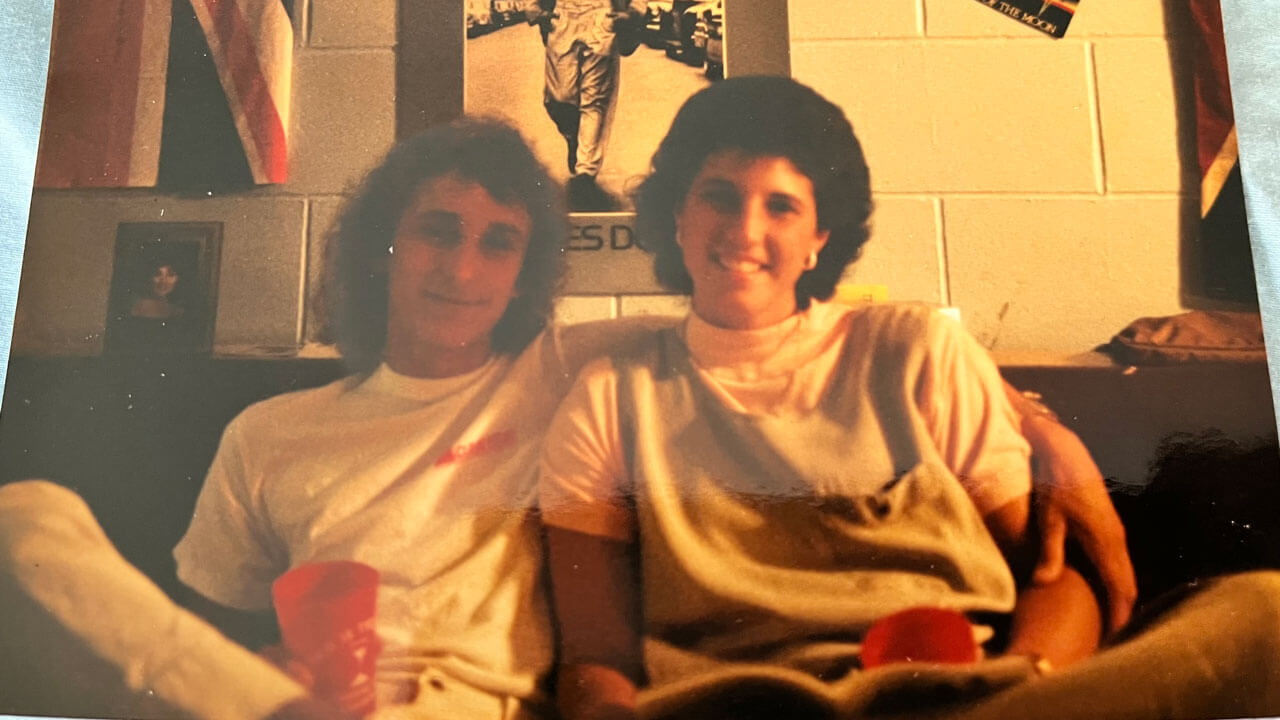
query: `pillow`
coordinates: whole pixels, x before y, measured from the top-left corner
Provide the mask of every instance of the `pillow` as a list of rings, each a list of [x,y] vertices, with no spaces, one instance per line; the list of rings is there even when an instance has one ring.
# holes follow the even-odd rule
[[[1216,311],[1193,311],[1173,316],[1141,318],[1133,322],[1113,337],[1110,343],[1100,348],[1118,362],[1131,365],[1163,365],[1212,362],[1265,362],[1266,358],[1260,313],[1254,312]]]

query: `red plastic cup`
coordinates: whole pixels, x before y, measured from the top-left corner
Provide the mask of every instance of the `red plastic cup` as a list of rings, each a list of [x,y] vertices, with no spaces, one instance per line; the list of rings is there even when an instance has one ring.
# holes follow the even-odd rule
[[[918,662],[961,664],[975,662],[978,658],[978,647],[974,640],[972,629],[966,617],[957,611],[933,607],[916,607],[900,611],[878,620],[868,631],[864,639],[861,656],[864,670],[891,663]]]
[[[284,647],[291,657],[306,667],[313,679],[312,694],[350,712],[363,715],[372,712],[376,705],[374,675],[376,660],[381,647],[375,630],[376,598],[379,574],[374,568],[357,562],[331,561],[299,566],[279,577],[273,584],[272,593]]]

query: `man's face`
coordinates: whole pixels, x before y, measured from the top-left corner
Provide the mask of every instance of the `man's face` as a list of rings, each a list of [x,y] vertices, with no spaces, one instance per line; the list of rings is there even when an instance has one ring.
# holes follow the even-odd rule
[[[451,173],[424,182],[400,220],[394,236],[389,273],[388,332],[386,358],[393,369],[408,375],[439,377],[464,373],[479,366],[490,354],[490,333],[518,291],[516,284],[530,237],[531,220],[524,206],[500,204],[480,185]]]

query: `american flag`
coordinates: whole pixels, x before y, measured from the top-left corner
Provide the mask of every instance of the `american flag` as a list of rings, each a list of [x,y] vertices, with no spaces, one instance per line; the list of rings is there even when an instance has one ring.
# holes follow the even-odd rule
[[[1197,244],[1198,266],[1197,292],[1207,297],[1251,304],[1257,301],[1239,161],[1236,132],[1228,75],[1222,17],[1218,0],[1186,0],[1194,31],[1186,34],[1194,64],[1194,90],[1198,165],[1200,172],[1200,201],[1201,219]]]
[[[45,116],[36,182],[41,187],[145,187],[157,184],[170,42],[172,0],[59,0],[56,7]],[[292,24],[281,0],[191,0],[208,46],[255,184],[282,183],[287,179],[288,120],[293,38]]]

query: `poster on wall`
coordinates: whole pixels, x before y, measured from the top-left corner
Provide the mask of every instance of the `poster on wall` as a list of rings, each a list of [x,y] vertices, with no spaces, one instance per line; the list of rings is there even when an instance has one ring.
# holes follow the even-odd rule
[[[595,213],[625,210],[630,204],[628,193],[648,167],[648,159],[683,101],[724,73],[723,33],[725,0],[658,2],[631,0],[466,0],[464,109],[468,113],[502,118],[514,123],[528,139],[539,157],[565,185],[571,212]]]

